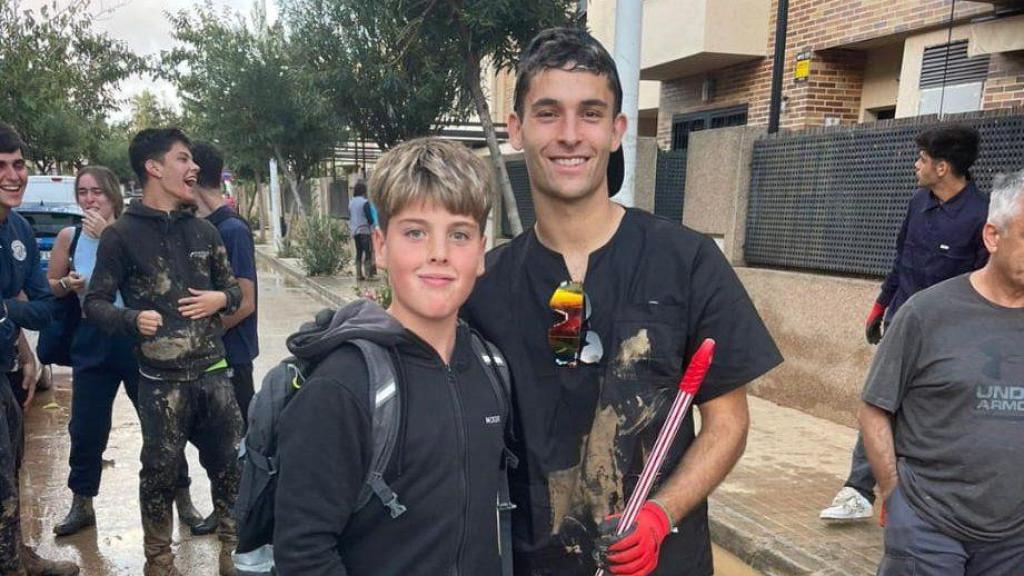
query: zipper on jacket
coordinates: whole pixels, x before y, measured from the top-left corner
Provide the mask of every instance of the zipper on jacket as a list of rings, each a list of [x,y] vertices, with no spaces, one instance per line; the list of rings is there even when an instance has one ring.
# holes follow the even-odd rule
[[[455,419],[458,440],[461,450],[461,493],[463,500],[463,512],[461,516],[458,543],[456,551],[455,563],[450,571],[451,576],[458,576],[460,572],[459,567],[461,563],[464,549],[469,502],[468,455],[468,445],[463,414],[463,404],[456,383],[454,373],[450,365],[442,362],[455,410]]]

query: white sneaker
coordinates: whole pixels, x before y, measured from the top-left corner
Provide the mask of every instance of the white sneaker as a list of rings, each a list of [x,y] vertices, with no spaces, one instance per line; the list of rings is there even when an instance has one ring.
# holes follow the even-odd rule
[[[853,521],[867,519],[873,517],[873,504],[856,490],[850,487],[843,487],[835,497],[830,506],[821,511],[819,518],[824,520],[839,521]]]

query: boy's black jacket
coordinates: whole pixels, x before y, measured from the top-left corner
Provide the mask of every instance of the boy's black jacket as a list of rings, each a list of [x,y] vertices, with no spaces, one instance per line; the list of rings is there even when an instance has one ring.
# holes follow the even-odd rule
[[[191,296],[188,288],[223,291],[227,296],[227,306],[223,313],[233,313],[241,302],[240,288],[232,273],[225,249],[216,228],[206,220],[197,218],[189,211],[164,212],[149,208],[137,201],[132,203],[120,218],[103,232],[84,307],[85,315],[109,332],[135,335],[139,337],[137,353],[142,373],[150,378],[179,381],[196,379],[209,367],[224,358],[223,331],[219,315],[197,320],[186,319],[178,311],[179,299]],[[161,314],[164,323],[155,336],[138,335],[136,320],[139,312],[153,309]],[[126,306],[120,309],[113,304],[119,290]]]
[[[476,576],[501,574],[496,507],[503,443],[502,407],[480,361],[473,356],[468,328],[459,327],[453,356],[447,367],[432,348],[377,307],[367,306],[341,330],[350,330],[353,338],[366,338],[395,349],[394,362],[403,408],[398,443],[384,477],[408,511],[394,520],[376,497],[356,513],[352,511],[371,462],[372,438],[368,392],[368,373],[362,354],[353,345],[342,345],[325,356],[282,413],[278,439],[279,470],[275,514],[274,550],[277,572],[283,576],[363,576],[431,574]],[[314,359],[321,352],[289,339],[289,350],[301,359],[307,354]]]

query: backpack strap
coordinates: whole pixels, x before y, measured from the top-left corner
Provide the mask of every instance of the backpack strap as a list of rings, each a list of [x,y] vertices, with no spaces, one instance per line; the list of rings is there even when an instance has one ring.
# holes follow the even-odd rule
[[[497,348],[474,330],[470,329],[472,349],[480,360],[500,404],[505,421],[506,438],[514,438],[514,428],[511,394],[511,380],[509,368],[503,356]],[[508,479],[508,469],[518,467],[518,458],[508,449],[507,442],[503,448],[502,471],[499,480],[497,499],[497,508],[499,516],[499,553],[501,557],[503,576],[513,576],[512,553],[511,513],[516,507],[511,501]]]
[[[69,247],[68,258],[70,270],[74,270],[74,256],[83,228],[81,224],[75,224],[74,229],[73,236]]]
[[[376,496],[389,511],[392,518],[398,518],[406,511],[406,507],[399,501],[398,496],[384,480],[384,474],[397,443],[402,406],[399,391],[391,356],[383,346],[365,339],[355,339],[350,341],[362,352],[369,374],[368,389],[371,412],[371,430],[373,441],[373,449],[371,462],[366,479],[357,498],[355,511],[360,510],[368,504],[372,497]]]

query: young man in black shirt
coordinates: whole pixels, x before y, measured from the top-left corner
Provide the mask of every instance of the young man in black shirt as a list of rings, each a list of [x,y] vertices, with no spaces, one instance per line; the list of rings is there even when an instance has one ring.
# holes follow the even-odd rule
[[[740,282],[713,240],[675,223],[610,201],[621,182],[620,142],[626,127],[616,66],[604,48],[583,30],[552,28],[535,37],[519,60],[514,109],[508,123],[512,144],[525,152],[537,220],[536,226],[488,255],[487,270],[464,309],[464,316],[504,350],[514,377],[519,465],[513,474],[515,573],[526,576],[591,576],[597,567],[593,553],[601,522],[609,515],[621,513],[666,416],[686,362],[705,337],[718,340],[716,357],[696,402],[702,415],[702,431],[695,436],[692,416],[685,420],[650,500],[644,505],[632,534],[612,544],[606,560],[616,572],[637,561],[629,573],[707,576],[713,573],[705,498],[724,478],[743,452],[748,423],[745,385],[781,362],[781,357]],[[618,177],[609,184],[609,165]]]

